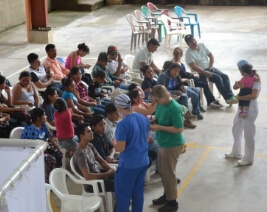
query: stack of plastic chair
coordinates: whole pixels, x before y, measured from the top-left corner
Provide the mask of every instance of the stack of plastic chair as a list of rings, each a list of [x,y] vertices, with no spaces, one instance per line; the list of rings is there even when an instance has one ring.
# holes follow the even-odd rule
[[[155,12],[155,13],[149,10],[148,7],[144,6],[142,6],[141,9],[142,15],[143,13],[144,17],[146,17],[147,20],[152,19],[155,24],[158,25],[159,42],[163,41],[162,40],[162,29],[164,32],[164,26],[161,20],[161,12]]]
[[[155,14],[155,13],[168,14],[168,10],[166,9],[160,9],[153,4],[154,3],[148,2],[147,1],[147,6],[149,10]]]
[[[182,22],[177,19],[173,19],[165,15],[161,15],[161,19],[164,25],[166,30],[165,45],[165,49],[166,51],[167,45],[170,49],[171,40],[171,36],[173,35],[177,35],[180,42],[180,47],[182,47],[182,41],[183,35],[187,34],[186,29],[185,31],[184,26],[183,22]]]
[[[141,22],[141,21],[148,22],[149,22],[151,30],[151,36],[149,37],[154,38],[155,38],[155,34],[158,30],[159,26],[158,28],[157,22],[156,22],[154,17],[148,17],[144,16],[144,15],[140,10],[136,10],[135,9],[134,14],[137,20]],[[159,34],[158,35],[159,37]]]
[[[200,38],[201,38],[200,26],[198,16],[196,13],[190,13],[186,12],[183,8],[179,6],[175,6],[174,8],[174,12],[175,12],[179,19],[183,21],[185,26],[190,26],[191,33],[194,37],[194,26],[197,26],[198,28],[199,39]]]
[[[55,168],[50,174],[49,179],[50,185],[46,184],[47,199],[50,192],[49,190],[52,190],[55,194],[61,201],[61,211],[78,212],[86,212],[84,211],[92,212],[97,210],[100,208],[101,212],[104,212],[103,204],[102,203],[102,199],[97,193],[91,197],[87,197],[78,195],[70,195],[67,186],[67,178],[68,178],[77,184],[88,184],[93,186],[93,188],[97,188],[97,182],[80,180],[75,178],[71,173],[64,169],[60,168]]]
[[[126,16],[129,23],[132,31],[131,42],[131,48],[132,50],[132,46],[136,47],[136,39],[138,35],[138,45],[140,42],[140,37],[142,34],[142,42],[144,42],[144,38],[145,38],[147,43],[148,41],[148,35],[152,34],[151,33],[151,29],[148,21],[145,22],[141,21],[141,22],[136,19],[133,15],[129,14],[126,15]]]

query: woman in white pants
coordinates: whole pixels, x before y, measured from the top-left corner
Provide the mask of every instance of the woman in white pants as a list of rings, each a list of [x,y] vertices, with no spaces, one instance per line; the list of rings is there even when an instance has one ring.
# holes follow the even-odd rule
[[[239,111],[238,110],[235,116],[233,122],[232,132],[234,140],[233,148],[231,153],[225,155],[226,158],[242,159],[236,163],[240,166],[251,165],[254,160],[255,140],[256,128],[254,123],[258,115],[258,104],[257,99],[261,89],[261,82],[254,82],[253,85],[251,94],[244,96],[236,96],[238,100],[243,100],[250,101],[248,115],[246,118],[238,118]],[[241,153],[242,149],[241,145],[243,132],[244,132],[245,144],[245,153],[243,157]],[[237,63],[239,69],[242,69],[242,65],[251,65],[248,61],[242,60]]]

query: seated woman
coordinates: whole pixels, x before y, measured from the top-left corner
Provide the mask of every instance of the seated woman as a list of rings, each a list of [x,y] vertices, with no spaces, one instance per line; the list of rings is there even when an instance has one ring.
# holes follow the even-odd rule
[[[17,127],[20,126],[24,126],[26,123],[26,118],[25,109],[21,107],[13,107],[12,102],[11,96],[11,92],[10,87],[6,85],[6,79],[4,76],[0,75],[0,99],[1,109],[2,113],[5,113],[9,115],[10,116],[8,121],[11,128]],[[3,95],[3,90],[6,94],[7,95]]]
[[[91,115],[90,109],[84,106],[79,103],[78,102],[77,97],[73,94],[76,92],[75,85],[74,81],[70,78],[65,78],[61,80],[64,88],[64,91],[61,97],[67,102],[68,107],[72,109],[73,113],[74,117],[73,115],[74,120],[77,120],[78,118],[78,122],[83,121],[91,123],[90,122],[92,113]]]
[[[50,125],[55,126],[54,115],[55,110],[54,105],[55,102],[57,98],[58,97],[56,88],[52,86],[48,86],[44,93],[44,101],[42,105],[42,107],[44,110],[47,117],[47,123],[48,121]]]
[[[145,99],[148,99],[148,102],[151,102],[151,93],[154,86],[157,85],[157,81],[154,78],[154,72],[152,68],[148,65],[144,65],[140,70],[143,74],[144,75],[144,79],[142,83],[141,87],[145,94]]]
[[[198,119],[202,121],[203,117],[200,113],[200,95],[198,89],[189,87],[187,88],[183,86],[182,81],[179,75],[180,71],[181,71],[181,67],[179,64],[173,63],[167,70],[161,74],[160,75],[157,81],[157,83],[165,86],[171,94],[173,98],[181,104],[188,108],[188,96],[190,95],[193,107],[192,114],[197,116]],[[196,126],[192,124],[185,123],[185,127],[186,126],[190,128],[195,128]]]
[[[29,72],[27,71],[22,71],[19,76],[19,82],[13,87],[12,94],[12,99],[13,105],[21,105],[25,106],[26,104],[26,108],[32,108],[33,106],[38,107],[39,107],[39,102],[38,93],[35,88],[32,82],[31,81],[31,77]]]
[[[74,81],[76,90],[75,91],[75,96],[77,97],[78,103],[79,103],[84,106],[88,107],[92,107],[93,111],[97,114],[101,114],[105,115],[105,111],[104,110],[105,106],[100,104],[97,104],[96,100],[92,98],[88,95],[88,91],[87,87],[82,81],[82,74],[79,68],[75,67],[73,67],[70,71],[70,78]]]
[[[39,108],[35,108],[31,111],[31,115],[28,121],[28,123],[23,130],[20,138],[23,139],[37,139],[42,140],[48,142],[49,146],[45,152],[45,162],[46,168],[45,179],[47,183],[48,181],[50,172],[55,168],[63,166],[62,165],[62,153],[56,141],[50,135],[45,125],[46,119],[45,113],[43,109]]]
[[[88,54],[89,54],[89,47],[84,43],[80,43],[82,44],[78,44],[77,49],[78,47],[78,50],[71,52],[68,56],[66,60],[65,67],[70,70],[74,67],[76,67],[80,69],[82,73],[82,79],[85,83],[89,85],[90,81],[91,81],[91,77],[86,74],[84,70],[84,69],[88,69],[92,66],[88,64],[83,64],[81,58]]]

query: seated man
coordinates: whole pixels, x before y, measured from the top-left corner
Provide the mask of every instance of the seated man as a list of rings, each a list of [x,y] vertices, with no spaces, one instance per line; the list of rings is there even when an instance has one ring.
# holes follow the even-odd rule
[[[88,123],[82,123],[77,126],[75,130],[76,134],[79,138],[79,143],[75,151],[73,156],[73,160],[74,166],[77,172],[83,176],[86,180],[99,179],[103,179],[104,181],[105,188],[107,192],[114,192],[114,178],[115,170],[111,168],[109,164],[100,156],[94,146],[90,143],[93,138],[93,133],[90,128]],[[93,188],[89,185],[85,185],[85,191],[91,192]],[[103,168],[108,171],[101,173],[98,163]]]
[[[106,68],[111,72],[111,73],[117,77],[123,79],[127,77],[127,74],[128,66],[124,63],[122,58],[116,46],[109,46],[107,51],[109,62],[108,60]]]
[[[187,44],[189,48],[186,50],[185,55],[185,60],[192,70],[199,73],[200,80],[202,80],[206,81],[206,78],[209,78],[210,81],[214,83],[221,94],[225,100],[227,104],[237,104],[238,102],[233,93],[231,87],[229,77],[218,69],[214,67],[213,68],[214,62],[214,57],[212,53],[202,42],[198,44],[194,37],[191,35],[186,35],[185,37],[185,41]]]
[[[106,67],[108,59],[108,56],[106,52],[101,52],[98,57],[98,58],[97,62],[92,71],[92,75],[95,79],[97,71],[100,70],[104,71],[106,74],[106,80],[107,82],[102,85],[115,86],[116,88],[120,88],[126,90],[128,89],[128,85],[122,83],[123,81],[122,79],[118,78],[112,74],[111,73]]]
[[[110,140],[105,134],[105,124],[106,126],[105,118],[104,116],[99,114],[92,117],[91,124],[94,134],[93,139],[91,142],[94,146],[98,152],[101,157],[109,163],[119,163],[117,162],[119,161],[114,159],[115,149],[110,142]]]
[[[113,139],[115,139],[115,132],[117,124],[117,122],[119,119],[119,114],[114,104],[112,103],[110,103],[105,106],[106,119],[106,123],[105,134],[107,138],[111,141]]]
[[[155,64],[153,60],[153,56],[152,53],[155,52],[160,45],[158,41],[155,39],[153,38],[149,40],[146,47],[140,50],[139,51],[136,55],[133,64],[133,69],[137,69],[140,70],[143,66],[148,65],[150,65],[153,69],[154,72],[158,75],[159,75],[161,71]]]
[[[42,65],[41,64],[37,54],[33,53],[30,53],[27,57],[28,61],[30,65],[29,70],[31,76],[31,80],[37,88],[46,88],[50,85],[51,87],[52,83],[55,87],[59,95],[63,94],[62,93],[61,86],[60,84],[53,84],[53,74],[50,70],[50,68],[46,68]],[[43,95],[45,93],[43,92],[39,92]]]
[[[47,44],[45,48],[47,55],[47,57],[43,63],[43,64],[46,68],[50,68],[53,74],[53,79],[56,80],[61,80],[68,75],[70,71],[63,66],[62,65],[57,59],[56,56],[57,56],[57,52],[56,48],[54,44]]]

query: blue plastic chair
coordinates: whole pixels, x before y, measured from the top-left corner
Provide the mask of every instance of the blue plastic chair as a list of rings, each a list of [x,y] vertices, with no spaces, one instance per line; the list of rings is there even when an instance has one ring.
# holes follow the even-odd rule
[[[190,13],[186,12],[183,8],[179,6],[175,6],[174,9],[175,14],[179,17],[178,18],[183,20],[184,21],[184,25],[186,26],[190,26],[191,32],[191,33],[194,37],[194,26],[197,26],[198,28],[199,39],[200,38],[201,38],[200,26],[198,16],[196,13]],[[190,18],[191,16],[192,18],[191,20]],[[193,19],[194,17],[194,20],[192,20]]]

